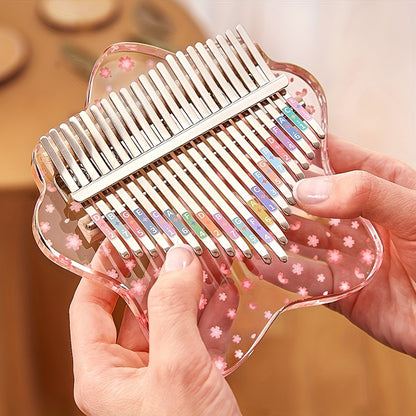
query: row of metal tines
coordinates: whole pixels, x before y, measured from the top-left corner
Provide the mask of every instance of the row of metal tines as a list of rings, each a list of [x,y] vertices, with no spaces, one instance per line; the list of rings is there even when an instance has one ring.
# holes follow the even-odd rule
[[[187,242],[200,254],[205,246],[216,258],[220,246],[231,256],[237,247],[247,257],[251,257],[253,248],[268,264],[271,260],[269,249],[285,262],[287,256],[282,246],[287,242],[284,232],[289,226],[285,216],[290,214],[290,204],[294,203],[291,189],[296,181],[304,176],[302,169],[307,169],[314,154],[311,146],[318,148],[323,134],[318,125],[284,89],[288,82],[284,75],[277,79],[244,30],[238,26],[239,40],[230,30],[224,36],[187,48],[187,55],[180,52],[166,57],[166,64],[160,63],[146,75],[141,75],[137,81],[93,105],[40,140],[72,196],[89,188],[81,202],[94,223],[110,240],[119,253],[126,259],[132,251],[138,257],[144,249],[155,255],[158,247],[165,251],[174,243]],[[271,83],[279,86],[279,92],[256,99],[255,103],[225,120],[221,113],[230,108]],[[177,146],[168,147],[181,135],[204,123],[204,128],[195,136]],[[145,165],[136,165],[142,156],[151,161]]]

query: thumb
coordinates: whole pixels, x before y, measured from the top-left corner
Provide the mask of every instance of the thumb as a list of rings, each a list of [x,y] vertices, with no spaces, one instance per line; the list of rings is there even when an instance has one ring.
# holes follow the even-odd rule
[[[149,331],[149,365],[162,366],[163,369],[167,364],[171,367],[175,363],[179,364],[189,362],[190,351],[200,352],[203,345],[197,325],[197,319],[198,305],[202,289],[202,270],[200,262],[193,252],[192,248],[186,245],[176,245],[169,250],[166,256],[165,262],[159,277],[150,291],[148,299]]]
[[[408,239],[416,239],[416,226],[413,220],[416,214],[416,190],[406,188],[373,175],[364,171],[354,171],[330,176],[322,176],[305,179],[298,182],[293,189],[294,197],[308,213],[324,217],[351,218],[362,216],[387,229],[397,236]]]

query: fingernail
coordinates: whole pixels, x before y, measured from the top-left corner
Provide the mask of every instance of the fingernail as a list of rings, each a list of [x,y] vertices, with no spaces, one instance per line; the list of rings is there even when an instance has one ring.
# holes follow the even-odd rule
[[[327,177],[315,177],[311,178],[304,179],[296,183],[293,189],[293,194],[295,198],[299,203],[304,204],[317,204],[322,202],[329,198],[333,187],[332,181]]]
[[[172,246],[167,253],[165,260],[164,267],[164,271],[166,272],[180,270],[186,267],[193,261],[194,257],[194,253],[191,247],[184,244],[180,244]]]

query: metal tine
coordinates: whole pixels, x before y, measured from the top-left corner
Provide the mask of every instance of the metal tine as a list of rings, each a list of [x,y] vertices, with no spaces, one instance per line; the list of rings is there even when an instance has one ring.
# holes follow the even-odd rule
[[[174,96],[178,101],[182,108],[193,124],[198,121],[202,118],[187,100],[175,81],[172,77],[165,65],[163,63],[159,62],[156,67],[160,74],[168,85]]]
[[[243,82],[238,78],[225,58],[226,56],[225,52],[221,52],[221,46],[216,44],[212,39],[208,39],[206,43],[207,46],[215,58],[219,65],[222,69],[222,75],[228,78],[229,81],[240,96],[243,96],[249,93],[250,90],[244,86]]]
[[[99,210],[120,234],[129,247],[130,247],[135,255],[140,255],[141,250],[137,243],[121,222],[117,218],[114,214],[102,199],[97,199],[94,204]],[[82,187],[90,182],[82,171],[78,164],[63,142],[58,132],[54,129],[50,131],[51,137],[71,169],[75,174]],[[115,243],[115,247],[124,258],[128,258],[130,255],[127,250],[127,255],[124,245],[119,238],[116,236],[111,239]],[[95,223],[105,235],[104,230],[107,230],[107,234],[110,232],[103,226],[104,220]]]
[[[221,175],[226,179],[230,186],[239,196],[256,214],[265,225],[279,240],[283,244],[287,243],[288,240],[282,231],[276,224],[260,203],[258,201],[255,196],[250,194],[240,183],[229,169],[237,168],[234,166],[225,166],[209,147],[204,142],[200,142],[197,146]],[[223,149],[221,151],[221,146],[216,146],[215,150],[219,152],[220,156],[225,160],[230,161]],[[208,135],[207,141],[215,146],[215,139],[209,136]],[[244,175],[244,171],[237,172],[243,174],[244,179],[251,183],[247,175]],[[290,226],[286,222],[285,226],[286,230]],[[256,228],[261,224],[253,224]],[[286,220],[282,217],[283,221]]]
[[[52,129],[48,132],[52,140],[65,161],[75,176],[81,187],[87,185],[89,181],[75,159],[71,153],[68,149],[67,145],[63,142],[62,138],[59,133],[56,129]]]
[[[239,233],[235,230],[234,226],[244,235],[251,244],[255,245],[255,249],[263,256],[268,256],[267,251],[257,238],[248,228],[223,197],[207,179],[196,167],[187,154],[182,153],[177,155],[177,158],[195,180],[187,183],[188,188],[193,189],[193,193],[210,213],[215,220],[240,249],[246,258],[252,258],[252,253],[249,247]],[[179,177],[183,179],[186,174],[180,166],[173,163],[175,161],[171,160],[168,163]],[[235,226],[228,223],[221,212],[212,204],[211,200],[214,200],[224,214]],[[201,189],[205,190],[211,199],[206,198]],[[201,186],[196,193],[196,182]]]
[[[225,236],[214,223],[205,213],[201,207],[197,202],[195,198],[195,190],[197,194],[202,194],[198,187],[193,188],[194,195],[191,195],[182,185],[179,181],[179,176],[176,172],[178,178],[176,178],[168,168],[168,167],[163,164],[157,167],[160,173],[169,183],[181,198],[211,234],[223,248],[228,255],[233,256],[235,255],[234,249]],[[182,181],[189,189],[189,185],[194,183],[189,180],[190,179],[180,167],[176,161],[172,160],[184,175],[185,176],[181,176]],[[213,257],[217,257],[219,253],[217,249]],[[212,203],[206,198],[211,208],[213,207]]]
[[[279,207],[274,202],[270,200],[264,192],[251,178],[246,172],[231,156],[214,137],[207,137],[207,141],[214,150],[227,164],[227,168],[234,173],[245,186],[251,190],[254,195],[250,195],[251,198],[257,198],[261,203],[271,214],[278,222],[281,227],[285,230],[289,228],[288,222],[279,209],[281,208],[283,212],[283,207]],[[233,152],[235,156],[244,156],[240,160],[243,164],[245,168],[250,168],[246,166],[247,160],[239,149],[235,146],[231,146],[234,150],[229,149]],[[290,214],[290,209],[283,199],[280,197],[286,210],[285,214]],[[217,132],[215,136],[224,136],[228,138],[224,132]],[[234,152],[236,149],[237,153]],[[249,164],[253,167],[253,165]]]
[[[95,224],[103,233],[108,239],[117,251],[121,256],[122,258],[127,259],[130,257],[130,253],[121,240],[117,235],[115,231],[111,229],[104,219],[102,217],[101,213],[99,213],[97,207],[93,205],[84,206],[85,210]]]
[[[133,82],[129,85],[132,91],[141,105],[143,109],[148,116],[162,140],[162,141],[170,137],[171,135],[162,122],[151,104],[137,82]]]
[[[262,154],[279,173],[282,177],[290,186],[294,186],[294,180],[290,174],[290,170],[299,179],[304,178],[304,174],[293,159],[278,145],[280,147],[274,148],[280,151],[277,157],[271,152],[269,148],[258,143],[259,149]],[[270,135],[262,125],[250,113],[245,117],[245,121],[249,123],[263,140],[270,143]],[[243,129],[244,120],[236,121],[236,125],[241,129]],[[286,168],[281,161],[283,161],[289,167],[289,172]],[[247,134],[247,129],[245,129],[243,133]]]
[[[139,150],[139,154],[140,153],[147,150],[151,147],[150,146],[146,139],[140,131],[138,127],[131,117],[122,101],[114,91],[109,94],[109,97],[113,104],[116,108],[119,113],[126,124],[126,125],[137,142]]]
[[[312,130],[308,127],[307,123],[303,122],[295,113],[292,107],[288,106],[281,100],[279,98],[276,100],[269,98],[268,101],[271,104],[266,104],[265,107],[266,111],[272,115],[272,117],[277,117],[274,115],[278,114],[277,107],[281,113],[285,114],[288,119],[300,130],[303,135],[307,138],[314,148],[319,149],[321,145],[320,141],[315,135]]]
[[[211,253],[214,257],[218,257],[220,253],[219,253],[218,249],[215,244],[211,238],[195,219],[185,206],[182,203],[171,189],[166,185],[161,177],[154,171],[149,171],[147,174],[148,176],[174,208],[177,212],[185,221],[197,236],[201,240]],[[180,196],[183,198],[183,195]]]
[[[157,72],[153,69],[148,72],[149,76],[155,85],[158,91],[168,107],[170,108],[170,110],[183,129],[191,125],[191,121],[185,110],[183,113],[176,103],[172,96],[172,93],[168,91],[165,84],[162,80]],[[185,114],[187,117],[186,119]]]
[[[160,228],[174,244],[181,241],[176,233],[169,224],[164,221],[161,215],[151,203],[143,194],[135,182],[130,182],[127,184],[122,184],[122,186],[116,190],[117,194],[144,227],[148,233],[147,236],[151,236],[162,249],[163,251],[168,252],[170,245],[159,229],[147,215],[144,211],[145,210],[149,213],[150,217],[154,219]],[[148,249],[152,256],[155,256],[158,252],[151,241]],[[136,198],[135,202],[126,189]]]
[[[205,117],[211,113],[198,95],[197,95],[195,90],[190,83],[182,70],[179,65],[176,59],[171,55],[167,55],[165,58],[171,69],[178,79],[182,87],[190,99],[194,106],[201,116],[201,117]]]
[[[240,24],[236,28],[237,32],[251,54],[255,63],[259,66],[268,80],[273,80],[276,76],[267,64],[257,48],[245,30]]]
[[[273,133],[278,129],[279,129],[278,125],[282,126],[286,133],[285,135],[290,137],[297,145],[306,155],[309,159],[313,159],[315,156],[315,154],[308,143],[304,138],[301,132],[291,125],[287,119],[283,114],[279,114],[276,109],[275,109],[269,105],[265,107],[268,109],[268,114],[261,110],[254,110],[254,112],[269,130]],[[306,164],[302,167],[306,168]],[[269,114],[272,118],[270,120]]]
[[[264,174],[271,182],[277,188],[290,204],[296,204],[290,189],[275,172],[263,156],[261,156],[254,148],[260,149],[263,145],[251,130],[247,128],[246,136],[242,135],[238,129],[232,124],[226,128],[227,133],[234,139],[260,169],[263,173],[263,174],[259,171],[255,172],[254,177],[260,179],[263,184],[266,180],[263,175]],[[270,193],[274,193],[273,189]]]
[[[94,201],[97,207],[109,222],[120,235],[130,248],[136,256],[140,256],[143,252],[137,242],[118,217],[102,198],[101,200]],[[115,209],[114,204],[118,205],[117,204],[117,200],[113,194],[109,193],[106,197],[107,200]]]
[[[74,135],[67,124],[63,123],[59,127],[65,138],[77,157],[84,168],[87,172],[91,180],[96,180],[99,176],[99,174],[91,162],[89,158],[85,153],[76,139]]]
[[[145,75],[140,75],[139,80],[141,84],[147,93],[150,97],[153,103],[153,105],[161,115],[163,120],[168,126],[172,133],[175,134],[179,133],[182,129],[180,126],[179,122],[176,121],[170,112],[169,112],[156,92],[148,79]]]
[[[275,75],[268,65],[262,56],[260,52],[251,39],[245,30],[240,24],[236,28],[237,33],[238,33],[250,52],[253,58],[258,64],[261,69],[268,79],[271,80],[275,78]],[[320,138],[324,138],[325,136],[324,132],[314,118],[301,106],[297,103],[295,99],[291,97],[287,91],[283,96],[286,101],[297,111],[310,126]]]
[[[248,92],[245,88],[240,81],[233,85],[238,91],[239,95],[228,85],[224,78],[221,79],[219,81],[223,89],[226,93],[229,99],[233,101],[247,94]],[[209,40],[207,44],[210,49],[216,57],[220,65],[223,65],[223,68],[226,73],[234,73],[226,61],[222,57],[217,47],[213,41]],[[304,133],[309,132],[308,137],[311,142],[315,147],[321,145],[317,140],[313,134],[307,127],[300,119],[296,120],[300,128],[304,129]],[[266,113],[267,111],[277,113],[277,111],[266,106],[266,110],[259,104],[259,108]],[[208,56],[205,59],[210,68],[216,65],[214,63]],[[298,175],[298,170],[296,165],[292,165],[296,172],[296,175]],[[201,55],[203,52],[201,49]]]
[[[117,159],[112,151],[92,120],[89,115],[86,111],[80,111],[79,115],[81,119],[90,133],[94,141],[102,151],[103,155],[113,169],[114,169],[120,166],[120,162]]]
[[[263,85],[270,80],[265,76],[263,72],[258,69],[249,56],[239,41],[231,30],[226,30],[226,36],[229,41],[233,47],[236,51],[236,55],[238,56],[240,60],[247,68],[249,72],[254,78],[259,87],[260,86]]]
[[[319,138],[323,139],[325,138],[325,134],[321,127],[318,123],[312,116],[295,98],[291,97],[287,90],[283,95],[283,97],[286,101],[302,118],[313,130],[317,134]],[[280,96],[279,92],[277,95]]]
[[[232,49],[229,44],[226,40],[223,35],[217,35],[216,39],[218,43],[221,47],[225,54],[228,59],[249,91],[254,91],[257,87],[251,78],[249,73],[243,66]]]
[[[242,133],[273,167],[279,174],[282,179],[291,187],[293,187],[295,183],[294,179],[280,162],[271,152],[269,148],[265,146],[262,142],[252,131],[245,121],[240,120],[235,123],[236,125]],[[279,189],[286,198],[293,198],[291,191],[286,187],[279,187]],[[263,130],[260,128],[261,132]],[[267,138],[268,136],[266,132]]]
[[[221,180],[216,173],[195,148],[190,148],[188,152],[194,160],[205,172],[210,179],[215,182],[215,185],[226,198],[229,203],[232,204],[243,217],[245,221],[249,223],[256,231],[260,235],[262,240],[270,246],[274,241],[281,251],[282,251],[279,257],[283,262],[286,256],[284,251],[274,239],[252,215],[239,199],[234,194],[222,180]],[[232,221],[253,246],[266,263],[270,263],[271,261],[270,255],[267,250],[260,241],[246,225],[245,227],[243,222],[239,224],[237,221]]]
[[[104,98],[100,101],[102,110],[106,113],[119,136],[122,141],[123,141],[125,146],[130,154],[130,158],[138,156],[141,153],[138,147],[133,141],[130,135],[125,128],[123,124],[120,120],[120,117],[116,113],[111,105],[108,100]]]
[[[289,107],[280,99],[277,93],[277,99],[269,97],[268,101],[279,108],[279,110],[292,120],[295,125],[302,130],[303,133],[315,148],[319,148],[321,146],[319,141],[305,123],[296,116],[291,108]],[[263,71],[267,71],[267,75],[270,81],[276,78],[276,77],[270,69],[267,64],[261,56],[254,44],[251,41],[251,48],[254,48],[258,55],[254,57],[259,64]],[[228,63],[222,61],[219,55],[220,55],[215,43],[207,41],[207,44],[213,52],[217,50],[217,61],[224,66],[225,73],[234,73],[228,64]],[[247,93],[247,90],[243,87],[238,79],[238,83],[233,84],[241,96]],[[259,106],[264,112],[271,112],[269,105],[266,105],[264,110],[263,106]],[[254,83],[250,80],[248,84],[251,88],[255,87]],[[227,42],[222,41],[224,48]]]
[[[191,65],[187,57],[181,52],[177,52],[176,56],[185,71],[193,83],[195,87],[211,113],[218,111],[220,109],[217,103],[213,99],[203,84],[201,80],[194,69]],[[207,114],[205,111],[205,114],[201,114],[204,118]]]
[[[222,108],[230,102],[238,99],[238,95],[228,81],[224,77],[216,64],[211,57],[205,46],[198,42],[195,47],[199,54],[198,56],[192,48],[187,48],[188,53],[190,52],[194,52],[195,57],[190,56],[193,60],[197,57],[201,64],[196,66],[207,83],[209,85],[214,85],[215,88],[210,88],[212,93],[217,99]],[[204,64],[200,61],[203,60]],[[221,88],[217,87],[218,84]]]
[[[262,138],[272,146],[274,150],[279,156],[289,167],[298,179],[302,179],[305,176],[294,160],[295,158],[304,170],[308,169],[310,165],[308,161],[298,147],[307,152],[308,158],[313,158],[314,154],[306,142],[302,142],[299,147],[295,145],[297,142],[292,140],[284,133],[278,137],[281,143],[277,143],[270,135],[270,133],[266,131],[266,127],[274,135],[279,128],[276,125],[276,123],[269,119],[267,115],[262,110],[255,110],[251,112],[255,114],[255,117],[251,114],[245,118],[254,128]],[[294,158],[291,157],[283,148],[282,145],[288,149]],[[257,119],[258,118],[264,125],[264,127]]]
[[[87,135],[76,117],[72,116],[69,120],[69,122],[88,153],[91,157],[94,163],[97,167],[100,173],[101,174],[105,174],[111,171],[110,170],[104,159],[103,159],[99,153],[91,140]]]
[[[135,179],[147,194],[163,212],[170,222],[193,249],[197,254],[202,254],[202,249],[195,237],[191,233],[177,214],[172,210],[161,196],[156,192],[151,184],[142,176]]]
[[[96,105],[92,105],[89,109],[91,113],[94,117],[102,131],[109,141],[113,147],[114,151],[119,158],[124,163],[130,160],[130,157],[125,150],[111,128],[108,124],[103,115],[99,109]]]
[[[71,174],[66,167],[61,158],[52,145],[50,138],[46,136],[42,136],[40,140],[41,145],[45,150],[52,161],[59,174],[64,182],[68,188],[71,193],[75,191],[80,188],[74,180]]]
[[[123,192],[117,192],[120,190],[125,190],[119,187],[119,189],[117,190],[112,189],[111,199],[113,199],[112,204],[116,210],[123,219],[133,233],[150,253],[152,257],[157,255],[157,251],[155,246],[149,237],[142,228],[136,221],[133,217],[129,210],[130,206],[125,202],[121,196]],[[133,203],[132,208],[136,207],[133,200],[132,201]],[[113,195],[117,194],[118,198]],[[123,202],[125,206],[121,203]]]
[[[246,146],[243,147],[249,157],[248,157],[237,147],[226,133],[230,127],[228,128],[223,127],[224,131],[219,131],[215,133],[215,136],[219,138],[224,145],[228,148],[231,153],[259,184],[272,198],[278,205],[285,214],[290,215],[291,211],[289,206],[280,194],[266,178],[258,170],[249,159],[254,157],[254,162],[259,161],[262,159],[240,134],[241,139],[245,142]],[[281,226],[286,230],[287,224],[285,217],[278,219]],[[258,192],[258,186],[253,183],[250,187],[254,193]],[[230,136],[233,137],[233,132],[229,132]],[[233,164],[236,164],[235,160],[232,160]],[[227,157],[232,157],[229,153]],[[237,176],[241,178],[241,174]],[[243,183],[247,183],[244,179]],[[281,179],[279,184],[282,184]],[[253,190],[255,186],[256,191]]]
[[[141,111],[139,109],[130,93],[125,87],[120,90],[120,94],[132,113],[138,124],[142,129],[145,134],[150,146],[157,146],[161,141],[161,137],[155,134],[154,130],[153,130]]]

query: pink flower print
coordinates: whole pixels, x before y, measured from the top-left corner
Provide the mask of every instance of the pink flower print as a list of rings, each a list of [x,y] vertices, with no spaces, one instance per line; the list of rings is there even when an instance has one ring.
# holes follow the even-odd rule
[[[64,255],[60,254],[58,258],[58,263],[64,267],[69,268],[67,267],[71,266],[72,261]]]
[[[129,71],[135,66],[135,62],[128,56],[124,57],[121,57],[119,60],[119,64],[118,66],[120,69],[128,72]]]
[[[257,309],[258,305],[252,302],[248,302],[250,303],[248,305],[251,310],[253,310]]]
[[[237,335],[233,335],[232,338],[232,342],[238,344],[240,343],[242,338],[241,337],[240,335],[236,334]]]
[[[307,243],[309,246],[316,247],[319,243],[319,238],[315,235],[311,235],[307,237]]]
[[[50,226],[49,222],[40,222],[40,227],[39,227],[42,233],[45,233],[49,231],[51,227]]]
[[[328,250],[327,255],[327,259],[329,263],[333,263],[335,264],[339,263],[342,259],[342,255],[340,251],[336,249],[332,249],[334,250]]]
[[[264,312],[264,317],[269,320],[273,315],[270,310],[268,310]]]
[[[354,271],[354,275],[359,279],[363,279],[365,278],[365,274],[361,272],[360,268],[359,267],[355,267]]]
[[[99,76],[106,79],[110,77],[111,77],[111,70],[107,67],[101,67],[99,71]]]
[[[359,260],[363,263],[367,263],[365,264],[371,265],[374,260],[375,257],[371,249],[365,249],[360,252],[361,259]]]
[[[251,280],[247,278],[246,278],[241,281],[242,288],[246,290],[250,290],[251,289],[253,284]]]
[[[69,207],[71,211],[78,212],[82,209],[82,204],[76,201],[73,201],[71,202]]]
[[[145,284],[140,280],[136,281],[132,281],[131,286],[131,291],[137,296],[141,296],[145,294],[147,287],[147,285]]]
[[[329,225],[333,226],[337,226],[339,225],[341,220],[339,219],[330,219],[329,224]]]
[[[230,274],[230,270],[227,267],[225,263],[221,263],[220,268],[221,273],[226,276]]]
[[[118,272],[114,269],[110,269],[112,270],[107,270],[106,274],[110,277],[114,279],[117,279],[119,275],[118,276]]]
[[[281,284],[286,284],[288,283],[288,279],[284,277],[284,276],[283,272],[279,272],[277,276],[278,280]]]
[[[56,192],[57,190],[56,186],[50,183],[49,184],[48,182],[47,187],[48,192]]]
[[[223,332],[221,328],[218,326],[214,326],[210,328],[210,335],[212,338],[219,339],[221,336]]]
[[[128,259],[130,260],[125,261],[125,265],[128,270],[131,271],[133,270],[136,265],[136,261],[133,259]]]
[[[359,222],[355,220],[351,222],[351,228],[355,229],[355,230],[359,228]]]
[[[300,229],[302,224],[301,221],[297,220],[290,224],[290,230],[295,231],[296,231]]]
[[[305,108],[308,113],[312,115],[312,114],[316,113],[314,112],[316,111],[314,106],[312,105],[306,105],[306,107]]]
[[[80,246],[82,245],[82,241],[81,240],[77,234],[69,234],[66,238],[66,247],[75,251],[79,250]]]
[[[354,246],[355,242],[355,241],[352,236],[347,236],[343,238],[344,244],[345,247],[352,248]]]
[[[244,256],[242,252],[240,251],[242,250],[236,250],[235,253],[235,257],[238,261],[242,261],[244,260]]]
[[[305,97],[303,96],[307,95],[307,90],[308,89],[304,88],[300,91],[296,91],[295,93],[297,97]]]
[[[295,254],[299,253],[300,249],[299,251],[299,246],[297,244],[293,243],[289,245],[289,251],[294,254]]]
[[[201,294],[199,302],[199,307],[198,305],[199,310],[203,310],[207,304],[208,300],[207,299],[204,295],[205,294]]]
[[[111,254],[111,251],[110,247],[109,247],[105,245],[101,245],[99,248],[99,251],[102,256],[107,257]]]
[[[45,211],[48,213],[52,213],[55,209],[54,205],[52,204],[47,204],[45,207]]]
[[[228,318],[232,320],[235,319],[236,315],[236,313],[237,313],[235,308],[229,308],[226,315]]]
[[[240,349],[237,350],[236,349],[234,354],[235,358],[239,359],[242,358],[243,354],[242,350]]]
[[[227,294],[225,292],[221,292],[218,296],[218,299],[221,301],[225,301],[227,298]]]
[[[346,281],[342,281],[339,286],[339,289],[342,291],[346,291],[350,289],[350,284]]]
[[[296,263],[292,265],[292,273],[297,275],[301,275],[304,269],[304,268],[301,263]]]
[[[206,271],[204,270],[202,274],[203,279],[203,283],[206,283],[208,279],[208,275]]]
[[[317,281],[322,283],[323,282],[325,281],[325,275],[321,273],[317,275]]]
[[[297,292],[300,296],[304,298],[308,296],[308,291],[306,287],[299,287]]]
[[[218,357],[213,358],[213,362],[216,368],[222,372],[223,371],[227,368],[227,364],[223,357],[218,356]]]

